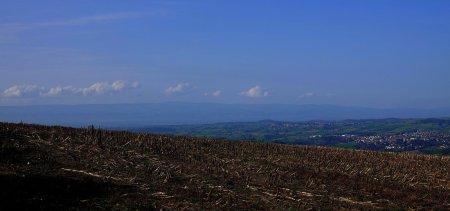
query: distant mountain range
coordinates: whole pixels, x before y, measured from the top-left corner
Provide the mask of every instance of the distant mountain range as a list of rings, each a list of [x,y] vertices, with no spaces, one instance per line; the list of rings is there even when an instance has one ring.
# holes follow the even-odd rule
[[[326,105],[295,105],[273,104],[225,104],[203,103],[154,103],[152,104],[102,104],[80,105],[50,105],[28,106],[0,106],[0,121],[7,122],[23,122],[55,125],[78,126],[84,126],[91,124],[103,127],[136,127],[154,125],[197,124],[224,122],[258,121],[267,119],[281,121],[335,120],[354,119],[408,118],[450,117],[450,108],[436,109],[407,109],[403,108],[391,109],[383,109]]]

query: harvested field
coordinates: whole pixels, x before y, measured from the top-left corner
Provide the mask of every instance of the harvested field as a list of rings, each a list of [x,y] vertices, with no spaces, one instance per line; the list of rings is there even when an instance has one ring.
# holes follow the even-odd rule
[[[254,210],[305,210],[313,208],[353,210],[382,209],[450,209],[450,157],[403,153],[389,153],[263,143],[220,141],[198,138],[100,130],[91,127],[83,129],[22,124],[0,123],[0,205],[3,210],[19,209],[96,209],[100,210],[123,209],[162,209],[185,210],[225,209]]]

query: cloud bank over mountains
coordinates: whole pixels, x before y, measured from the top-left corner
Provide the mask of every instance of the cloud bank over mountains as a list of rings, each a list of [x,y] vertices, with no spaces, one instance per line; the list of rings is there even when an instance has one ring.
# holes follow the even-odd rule
[[[131,82],[126,82],[122,80],[118,80],[111,82],[96,82],[84,87],[78,87],[70,85],[49,87],[35,84],[28,84],[14,85],[7,88],[0,92],[0,97],[4,99],[18,99],[25,98],[29,99],[40,98],[44,99],[49,98],[66,97],[68,96],[75,97],[111,95],[125,91],[140,88],[141,84],[137,81]],[[195,92],[191,92],[195,88],[189,83],[177,83],[176,85],[170,86],[163,90],[163,92],[166,96],[171,97],[183,96],[190,93],[195,95]],[[241,92],[238,95],[250,98],[264,98],[269,96],[269,91],[257,85]],[[217,98],[221,97],[224,92],[220,89],[209,92],[204,92],[203,97]]]
[[[55,97],[67,95],[80,95],[84,96],[97,95],[111,94],[120,92],[129,89],[135,89],[139,87],[139,82],[127,83],[121,80],[117,80],[111,83],[105,82],[96,82],[89,86],[85,87],[63,86],[59,86],[48,88],[43,86],[33,85],[15,85],[8,88],[3,91],[2,96],[8,98],[33,97]]]

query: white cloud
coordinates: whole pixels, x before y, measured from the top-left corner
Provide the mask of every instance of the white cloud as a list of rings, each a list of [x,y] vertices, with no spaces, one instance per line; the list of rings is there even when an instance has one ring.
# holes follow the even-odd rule
[[[114,82],[113,82],[111,86],[113,90],[118,91],[120,91],[124,89],[125,87],[125,83],[123,81],[119,80]]]
[[[110,88],[112,89],[112,87],[110,87],[108,83],[102,82],[97,82],[86,88],[83,88],[79,89],[79,93],[80,91],[83,95],[96,94],[103,94],[107,92]]]
[[[220,90],[218,90],[216,91],[211,94],[213,97],[217,97],[221,95],[222,91]]]
[[[58,86],[50,88],[46,88],[35,85],[16,85],[8,88],[3,91],[3,97],[22,97],[26,95],[30,96],[53,97],[60,96],[64,94],[81,94],[85,96],[92,95],[92,94],[99,95],[118,92],[122,91],[126,89],[134,89],[138,87],[139,82],[135,82],[129,85],[123,81],[118,80],[111,83],[101,82],[97,82],[87,87],[83,88],[76,88],[72,86]]]
[[[115,81],[111,84],[104,82],[97,82],[86,88],[80,88],[74,92],[81,93],[86,96],[87,95],[94,94],[98,95],[123,91],[124,89],[131,88],[136,88],[139,86],[135,84],[140,82],[135,82],[129,85],[123,81],[122,80],[119,80]]]
[[[311,92],[306,92],[308,93],[305,93],[301,95],[300,94],[300,98],[306,98],[315,96],[315,93]]]
[[[175,86],[169,87],[165,90],[165,93],[169,95],[175,94],[179,94],[184,92],[188,89],[190,88],[190,84],[188,83],[180,83],[176,85]]]
[[[22,95],[22,90],[18,86],[14,86],[9,88],[5,90],[4,90],[3,94],[5,95],[3,96],[10,97],[18,97]]]
[[[58,86],[58,87],[51,88],[48,92],[44,93],[43,96],[47,96],[51,97],[59,95],[63,90],[63,88]]]
[[[219,97],[222,93],[222,91],[221,90],[217,90],[211,93],[205,93],[205,96]]]
[[[248,90],[244,91],[240,93],[241,95],[253,98],[267,97],[269,94],[269,92],[265,90],[261,89],[262,88],[258,86],[254,86],[256,87],[253,87]]]
[[[41,96],[46,97],[54,97],[59,96],[66,93],[72,94],[76,94],[80,92],[80,89],[75,88],[71,86],[64,86],[66,87],[56,86],[58,87],[49,88],[47,92],[41,93]]]
[[[3,95],[6,97],[22,97],[22,96],[36,92],[41,88],[36,85],[16,85],[11,87],[10,87],[5,90],[4,89]]]

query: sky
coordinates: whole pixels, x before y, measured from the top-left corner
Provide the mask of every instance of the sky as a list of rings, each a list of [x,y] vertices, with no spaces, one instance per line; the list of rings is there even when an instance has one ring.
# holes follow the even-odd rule
[[[275,1],[193,0],[129,0],[52,0],[0,0],[0,105],[74,104],[113,103],[198,102],[266,104],[323,104],[385,108],[427,108],[450,107],[450,0],[342,0],[336,1],[317,0],[301,1],[279,0]]]

